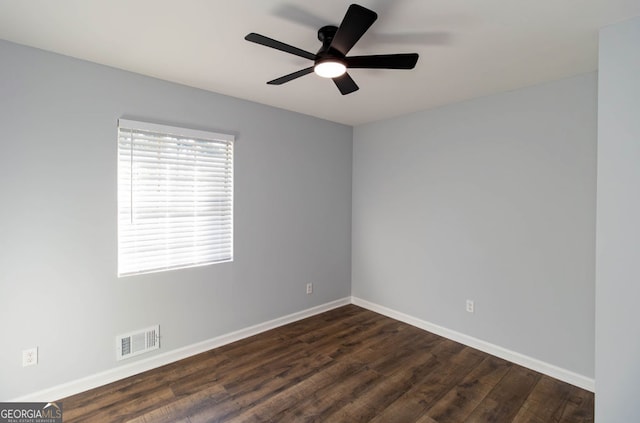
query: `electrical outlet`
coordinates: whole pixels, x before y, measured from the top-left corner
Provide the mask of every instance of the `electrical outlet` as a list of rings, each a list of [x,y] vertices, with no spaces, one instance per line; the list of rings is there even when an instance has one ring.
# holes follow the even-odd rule
[[[306,286],[306,293],[308,294],[312,294],[313,292],[313,285],[312,283],[308,283]]]
[[[466,300],[466,311],[470,313],[474,313],[474,301],[472,300]]]
[[[22,357],[23,367],[34,365],[38,364],[38,348],[37,347],[24,350],[22,352]]]

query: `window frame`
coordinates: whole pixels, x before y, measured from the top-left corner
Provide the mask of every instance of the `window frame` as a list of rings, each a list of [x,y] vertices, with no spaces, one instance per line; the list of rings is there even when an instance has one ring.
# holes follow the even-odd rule
[[[234,261],[234,152],[235,135],[120,118],[117,125],[117,274],[119,278],[128,276],[203,266]],[[193,204],[193,210],[189,216],[181,206],[181,218],[202,222],[193,224],[194,230],[176,231],[176,223],[170,212],[175,212],[175,205],[168,205],[164,208],[157,206],[147,216],[136,211],[141,205],[135,206],[134,191],[142,198],[168,192],[170,197],[166,204],[179,201],[184,205],[184,197],[177,201],[172,193],[184,194],[189,190]],[[198,230],[211,229],[213,220],[221,227],[219,236],[207,236],[212,242],[206,248],[192,247],[191,255],[183,253],[184,259],[178,261],[171,253],[177,254],[178,242],[170,236],[177,232],[198,238]],[[156,255],[149,259],[134,260],[143,248],[133,247],[128,236],[139,237],[130,233],[143,231],[135,228],[142,225],[162,233],[158,239],[145,238]],[[153,164],[144,166],[143,159],[136,162],[136,152],[142,157],[141,139],[151,139],[158,144],[158,159],[151,159]],[[157,189],[147,188],[141,190],[140,173],[148,177],[147,170],[139,171],[139,167],[153,167],[158,181]],[[193,185],[182,187],[183,183],[169,179],[177,175],[182,181],[185,174],[201,175],[202,179],[210,178],[216,172],[217,179],[223,180],[212,185],[194,177]],[[196,260],[197,252],[212,256],[215,247],[220,245],[221,259]],[[179,147],[188,145],[185,149],[194,155],[193,169],[175,170],[189,163],[188,157]],[[202,186],[210,187],[219,190],[224,194],[199,194],[197,188]],[[159,263],[158,257],[165,257],[165,265],[148,266],[149,261]],[[210,209],[220,209],[206,214],[199,212],[207,203]],[[167,146],[174,146],[175,154],[167,153]],[[202,162],[218,162],[202,167]],[[131,223],[123,221],[128,213]],[[158,217],[158,213],[164,213],[164,217]],[[196,150],[205,150],[199,155]],[[161,166],[167,169],[162,173]],[[206,204],[197,201],[204,199]],[[131,167],[125,171],[122,167]],[[160,184],[166,190],[161,191]],[[216,202],[222,204],[216,208]]]

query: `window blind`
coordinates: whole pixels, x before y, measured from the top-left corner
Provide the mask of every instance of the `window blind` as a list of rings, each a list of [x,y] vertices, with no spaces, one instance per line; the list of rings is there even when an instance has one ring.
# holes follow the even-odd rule
[[[233,260],[233,147],[234,137],[230,135],[120,119],[118,123],[118,275],[122,276],[229,261]]]

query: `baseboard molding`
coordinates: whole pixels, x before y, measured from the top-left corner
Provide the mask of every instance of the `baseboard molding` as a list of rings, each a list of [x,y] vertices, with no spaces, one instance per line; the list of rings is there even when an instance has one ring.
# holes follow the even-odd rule
[[[129,377],[251,336],[349,304],[353,304],[406,323],[528,368],[590,391],[595,392],[595,380],[590,378],[481,340],[356,297],[347,297],[255,325],[181,348],[162,353],[92,375],[10,400],[12,402],[44,402],[56,400],[73,395]]]
[[[589,391],[595,392],[595,380],[587,377],[542,361],[504,348],[459,332],[454,331],[446,328],[414,317],[403,313],[353,296],[350,303],[422,329],[498,357],[549,376]]]
[[[13,399],[11,402],[44,402],[53,401],[73,395],[129,377],[224,345],[315,315],[349,304],[351,299],[347,297],[268,321],[181,348],[169,351],[144,359],[127,364],[76,380]]]

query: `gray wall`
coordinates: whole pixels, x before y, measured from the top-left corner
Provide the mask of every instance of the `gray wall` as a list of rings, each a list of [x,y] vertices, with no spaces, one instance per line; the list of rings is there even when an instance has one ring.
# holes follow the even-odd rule
[[[7,400],[116,367],[115,335],[159,323],[161,327],[162,353],[350,295],[350,265],[352,128],[305,116],[0,41],[0,127],[2,131],[0,158],[0,376],[0,400]],[[120,116],[235,134],[235,259],[233,263],[118,279],[116,275],[116,121]],[[40,363],[33,367],[21,368],[21,349],[39,345]],[[305,283],[314,282],[314,295],[306,296]]]
[[[352,295],[591,378],[594,374],[594,342],[596,134],[596,74],[579,76],[354,128],[352,255]],[[476,313],[465,312],[465,299],[475,299]]]
[[[599,85],[598,98],[598,164],[596,310],[596,422],[623,423],[640,421],[640,410],[637,404],[640,387],[640,328],[637,315],[640,296],[640,35],[640,17],[632,20],[604,28],[600,33]]]

